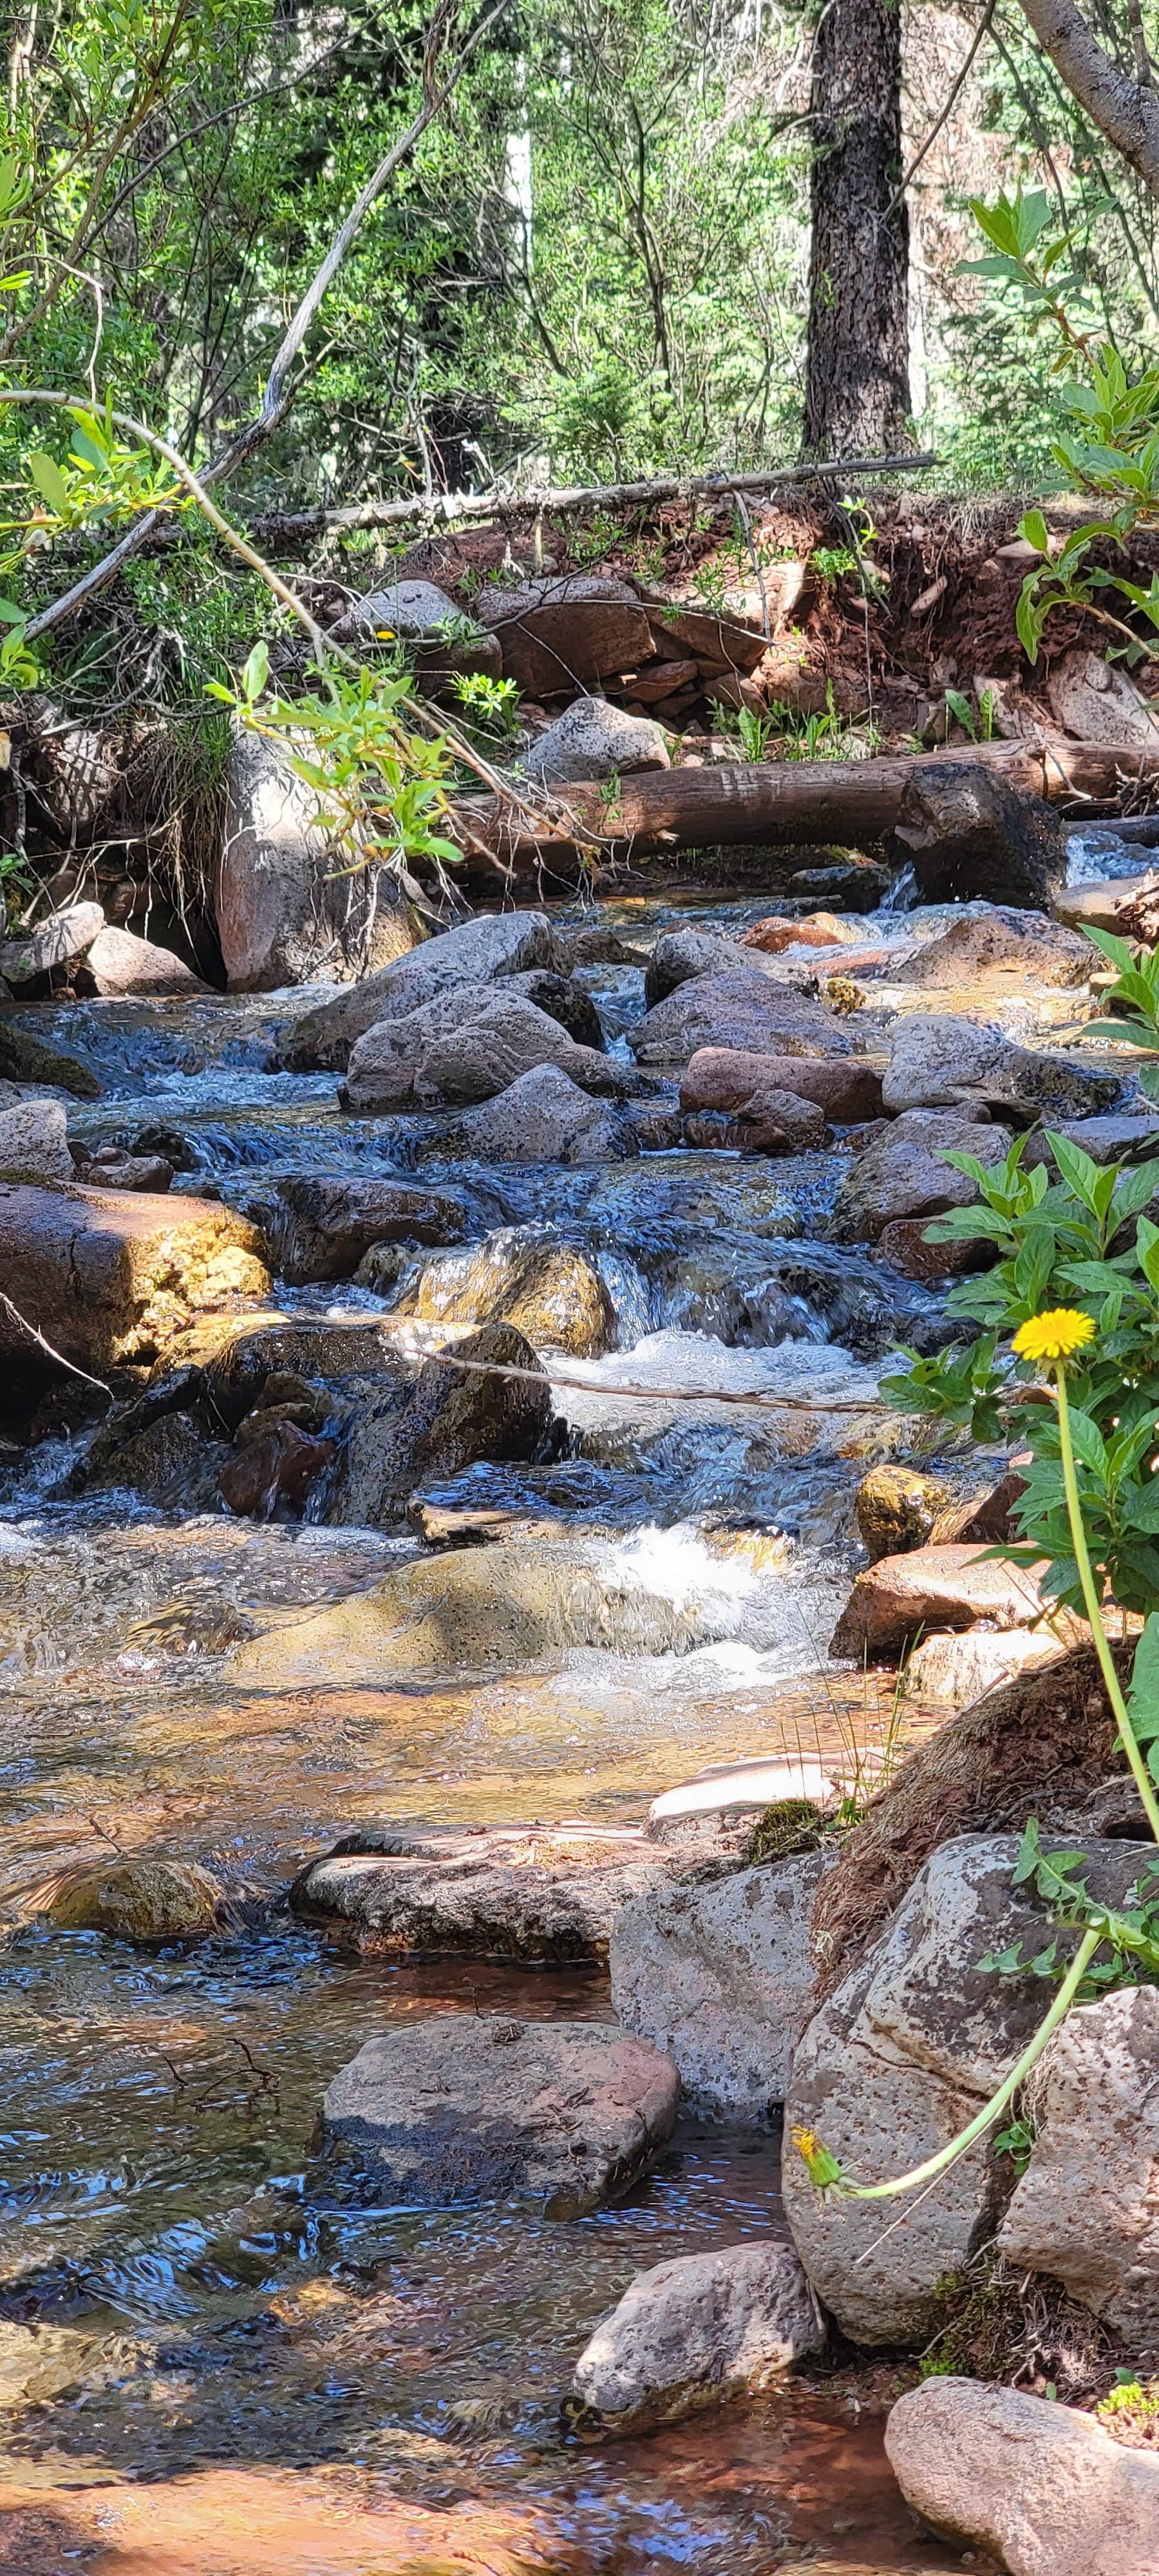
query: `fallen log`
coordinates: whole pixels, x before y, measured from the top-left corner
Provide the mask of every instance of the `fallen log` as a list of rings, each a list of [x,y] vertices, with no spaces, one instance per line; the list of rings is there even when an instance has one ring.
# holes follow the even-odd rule
[[[975,761],[1000,770],[1012,784],[1083,811],[1113,809],[1130,786],[1159,778],[1159,750],[1096,743],[1040,744],[1000,742],[916,755],[900,754],[857,762],[795,762],[678,767],[624,778],[612,792],[607,784],[572,784],[535,810],[530,799],[516,807],[490,797],[462,798],[453,807],[448,829],[462,848],[467,873],[571,884],[594,868],[711,847],[819,845],[862,848],[894,829],[906,780],[919,767]]]

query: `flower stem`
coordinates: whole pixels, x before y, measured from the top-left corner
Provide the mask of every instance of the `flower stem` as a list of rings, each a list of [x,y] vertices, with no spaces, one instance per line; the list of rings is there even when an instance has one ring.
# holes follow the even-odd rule
[[[1051,2006],[1028,2046],[992,2098],[961,2133],[919,2167],[893,2181],[864,2186],[844,2177],[834,2188],[838,2195],[863,2201],[887,2199],[932,2181],[980,2138],[1007,2107],[1071,2005],[1103,1934],[1098,1930],[1089,1930],[1083,1938]]]
[[[1079,1498],[1064,1367],[1056,1366],[1056,1382],[1061,1459],[1068,1514],[1077,1569],[1098,1658],[1111,1706],[1118,1722],[1124,1748],[1155,1840],[1159,1844],[1159,1802],[1142,1753],[1136,1740],[1103,1623],[1100,1596],[1091,1564]]]

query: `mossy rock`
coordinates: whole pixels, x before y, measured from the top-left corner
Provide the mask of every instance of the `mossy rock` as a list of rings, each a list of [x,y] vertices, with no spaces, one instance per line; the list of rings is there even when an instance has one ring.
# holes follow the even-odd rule
[[[209,1872],[195,1864],[144,1855],[123,1858],[71,1875],[45,1908],[49,1919],[61,1930],[102,1932],[114,1938],[148,1944],[201,1940],[228,1928],[228,1909],[224,1888]]]

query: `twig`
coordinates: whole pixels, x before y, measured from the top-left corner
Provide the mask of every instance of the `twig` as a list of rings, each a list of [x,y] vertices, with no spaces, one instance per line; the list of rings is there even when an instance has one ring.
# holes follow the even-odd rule
[[[988,0],[969,50],[952,84],[942,109],[900,182],[881,219],[883,223],[889,220],[946,123],[959,96],[995,16],[996,0]]]
[[[664,1388],[631,1383],[612,1384],[561,1374],[553,1368],[534,1369],[467,1358],[448,1348],[421,1356],[465,1370],[539,1385],[544,1383],[594,1395],[683,1403],[718,1403],[755,1406],[773,1410],[799,1410],[809,1413],[885,1412],[889,1410],[880,1396],[871,1399],[807,1397],[745,1392],[733,1389],[705,1388]]]
[[[51,1345],[37,1327],[31,1324],[5,1292],[0,1291],[0,1302],[12,1318],[47,1355],[65,1369],[90,1384],[99,1388],[107,1395],[112,1394],[107,1382],[92,1375],[67,1359]]]

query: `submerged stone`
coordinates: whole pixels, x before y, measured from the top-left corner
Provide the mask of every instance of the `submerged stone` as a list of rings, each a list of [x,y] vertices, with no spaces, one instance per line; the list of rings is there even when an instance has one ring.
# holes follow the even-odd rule
[[[137,1854],[73,1874],[54,1894],[44,1911],[60,1930],[99,1931],[115,1938],[148,1944],[205,1939],[228,1927],[227,1899],[219,1881],[197,1864]]]

